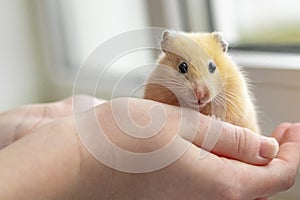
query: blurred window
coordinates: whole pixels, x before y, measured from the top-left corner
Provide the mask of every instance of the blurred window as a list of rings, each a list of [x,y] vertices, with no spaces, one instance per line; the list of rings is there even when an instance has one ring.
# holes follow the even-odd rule
[[[145,27],[162,27],[182,31],[191,31],[195,32],[202,31],[222,31],[225,39],[230,43],[230,48],[238,50],[266,51],[296,53],[300,53],[300,0],[294,0],[285,1],[281,0],[186,0],[133,0],[129,1],[119,0],[104,1],[88,0],[84,1],[80,0],[42,0],[36,1],[40,9],[41,25],[48,56],[52,66],[56,66],[58,70],[63,69],[72,70],[76,69],[87,57],[92,51],[102,43],[113,36],[122,32]],[[135,58],[121,59],[116,65],[134,65],[146,59],[151,60],[156,59],[151,52],[140,52],[139,56],[134,56]]]
[[[245,0],[207,0],[208,8],[210,8],[210,22],[211,30],[215,30],[222,31],[227,39],[233,45],[231,46],[238,49],[255,50],[277,51],[286,52],[300,52],[300,0],[294,0],[285,1],[281,0],[251,0],[253,1]]]
[[[41,9],[40,14],[44,20],[41,24],[45,37],[45,42],[50,53],[52,65],[58,66],[58,68],[64,67],[70,70],[76,69],[80,66],[93,50],[114,36],[121,33],[135,29],[149,26],[147,14],[146,0],[129,0],[131,1],[117,0],[104,1],[102,0],[62,0],[45,0],[36,2]],[[134,63],[136,59],[122,59],[119,61],[126,65]],[[141,54],[137,58],[142,60]]]

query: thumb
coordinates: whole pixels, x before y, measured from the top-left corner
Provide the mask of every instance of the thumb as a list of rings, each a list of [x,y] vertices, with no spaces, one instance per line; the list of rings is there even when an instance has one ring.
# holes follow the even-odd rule
[[[257,134],[248,129],[240,127],[221,121],[202,115],[200,117],[200,122],[198,127],[196,136],[190,140],[197,146],[207,151],[210,151],[215,154],[219,156],[230,158],[242,161],[248,163],[258,165],[262,165],[266,164],[276,157],[279,147],[277,140],[275,138],[267,137]]]
[[[215,146],[213,152],[221,156],[232,158],[245,162],[252,164],[261,165],[266,164],[276,157],[279,150],[279,145],[276,139],[271,137],[266,137],[255,133],[248,129],[236,126],[223,122],[223,128],[220,137]]]

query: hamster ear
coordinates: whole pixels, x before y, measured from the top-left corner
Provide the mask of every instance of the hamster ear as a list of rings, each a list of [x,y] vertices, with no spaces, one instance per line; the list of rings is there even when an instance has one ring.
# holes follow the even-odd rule
[[[165,52],[166,52],[165,47],[164,47],[169,37],[170,32],[167,30],[165,30],[162,34],[162,40],[160,42],[160,46],[162,51]]]
[[[166,40],[171,37],[175,37],[176,35],[176,31],[172,30],[165,30],[162,34],[162,39],[163,41]]]
[[[162,39],[160,43],[160,44],[162,51],[166,52],[168,50],[165,50],[169,47],[166,47],[170,44],[170,40],[176,36],[176,32],[171,30],[165,30],[162,34]]]
[[[227,52],[228,48],[228,44],[229,46],[228,42],[226,42],[223,38],[223,34],[220,32],[213,32],[212,34],[215,40],[221,44],[223,52]]]
[[[163,41],[167,39],[170,33],[168,30],[165,30],[162,34],[162,39]]]

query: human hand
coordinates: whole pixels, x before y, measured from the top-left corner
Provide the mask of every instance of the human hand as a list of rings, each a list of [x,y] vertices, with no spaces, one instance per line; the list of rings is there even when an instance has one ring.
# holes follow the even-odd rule
[[[109,189],[105,186],[107,191],[112,188],[117,188],[107,196],[103,193],[97,193],[103,198],[123,198],[124,194],[128,194],[127,198],[152,198],[157,199],[161,198],[190,199],[254,199],[268,196],[287,189],[292,186],[296,176],[300,160],[300,125],[284,124],[280,126],[274,131],[273,135],[279,142],[281,148],[277,156],[277,145],[272,140],[268,143],[260,136],[248,130],[225,123],[218,141],[210,153],[203,159],[199,159],[199,154],[201,150],[198,147],[204,142],[204,135],[207,131],[207,126],[200,126],[193,143],[180,159],[171,165],[163,169],[147,174],[126,174],[119,172],[113,172],[112,176],[102,176],[100,172],[96,173],[96,177],[109,181]],[[171,139],[174,133],[178,133],[178,125],[181,121],[178,109],[165,105],[168,117],[162,135],[151,140],[139,142],[127,136],[121,130],[115,131],[118,129],[117,124],[113,123],[113,116],[109,117],[108,113],[112,113],[111,107],[107,104],[103,105],[103,112],[97,112],[101,127],[108,133],[115,133],[108,136],[118,146],[124,149],[135,152],[147,152],[152,151],[166,145]],[[130,111],[133,120],[142,126],[149,122],[145,116],[149,109],[153,106],[153,102],[140,102],[140,100],[133,100],[132,105],[135,109]],[[259,156],[260,152],[259,148],[262,143],[266,145],[262,153],[268,157],[276,156],[268,165],[260,166],[247,164],[233,159],[238,159],[246,162],[260,165],[265,164],[272,159],[265,159]],[[86,172],[96,172],[99,166],[96,161],[92,158],[94,165],[88,165]],[[211,118],[201,115],[200,120],[202,125],[208,125]],[[83,183],[87,184],[91,188],[98,184],[88,179],[84,179]],[[186,137],[185,133],[181,133],[181,136]],[[288,151],[294,151],[293,155]],[[228,157],[219,157],[221,155]],[[295,145],[288,145],[291,143]]]
[[[35,104],[22,106],[13,110],[7,111],[0,114],[0,150],[6,146],[10,144],[38,128],[46,124],[58,119],[68,116],[72,114],[72,99],[74,98],[79,101],[87,101],[93,99],[97,105],[105,101],[100,99],[99,99],[88,96],[82,95],[70,97],[60,101],[50,103],[40,104]]]
[[[78,139],[72,118],[68,117],[37,129],[31,134],[0,151],[0,162],[4,164],[0,165],[0,180],[6,181],[5,187],[0,187],[0,194],[16,198],[25,196],[29,199],[33,197],[73,199],[91,199],[108,198],[112,199],[149,198],[165,198],[216,199],[221,198],[250,199],[267,196],[285,189],[291,185],[299,162],[299,125],[291,125],[279,134],[276,130],[274,135],[281,144],[278,156],[265,166],[256,166],[243,163],[229,158],[239,159],[249,163],[265,164],[271,160],[259,156],[260,137],[242,128],[226,124],[217,143],[210,153],[204,159],[199,159],[200,146],[203,142],[206,126],[201,126],[198,130],[197,135],[190,147],[176,162],[160,170],[149,173],[136,174],[120,172],[110,168],[95,160]],[[129,151],[138,152],[148,152],[164,146],[178,134],[177,125],[181,121],[180,108],[161,104],[167,111],[167,117],[165,127],[160,134],[148,140],[139,141],[125,135],[114,122],[110,103],[105,103],[95,109],[101,126],[113,143]],[[147,122],[148,110],[155,102],[140,100],[134,100],[130,103],[134,105],[131,116],[141,123]],[[271,158],[277,148],[271,141],[263,153]],[[201,115],[202,124],[211,119]],[[263,182],[273,177],[275,182],[269,183]],[[293,160],[289,157],[289,151],[294,151]],[[285,176],[274,177],[274,173],[285,174]],[[11,176],[11,170],[20,172]],[[23,175],[24,181],[20,181],[19,173]],[[189,138],[183,132],[180,137]],[[219,157],[221,155],[228,157]]]

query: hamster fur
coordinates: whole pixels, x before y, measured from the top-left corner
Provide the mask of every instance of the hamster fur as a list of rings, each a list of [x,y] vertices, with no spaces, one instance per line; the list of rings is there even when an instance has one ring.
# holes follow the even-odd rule
[[[222,38],[221,34],[216,32],[210,33],[187,33],[171,31],[165,31],[163,34],[161,44],[162,53],[158,60],[157,65],[150,75],[145,86],[144,98],[168,104],[189,107],[198,111],[206,115],[214,115],[229,123],[248,128],[257,133],[261,132],[257,122],[256,112],[246,80],[242,73],[226,53],[228,45]]]

